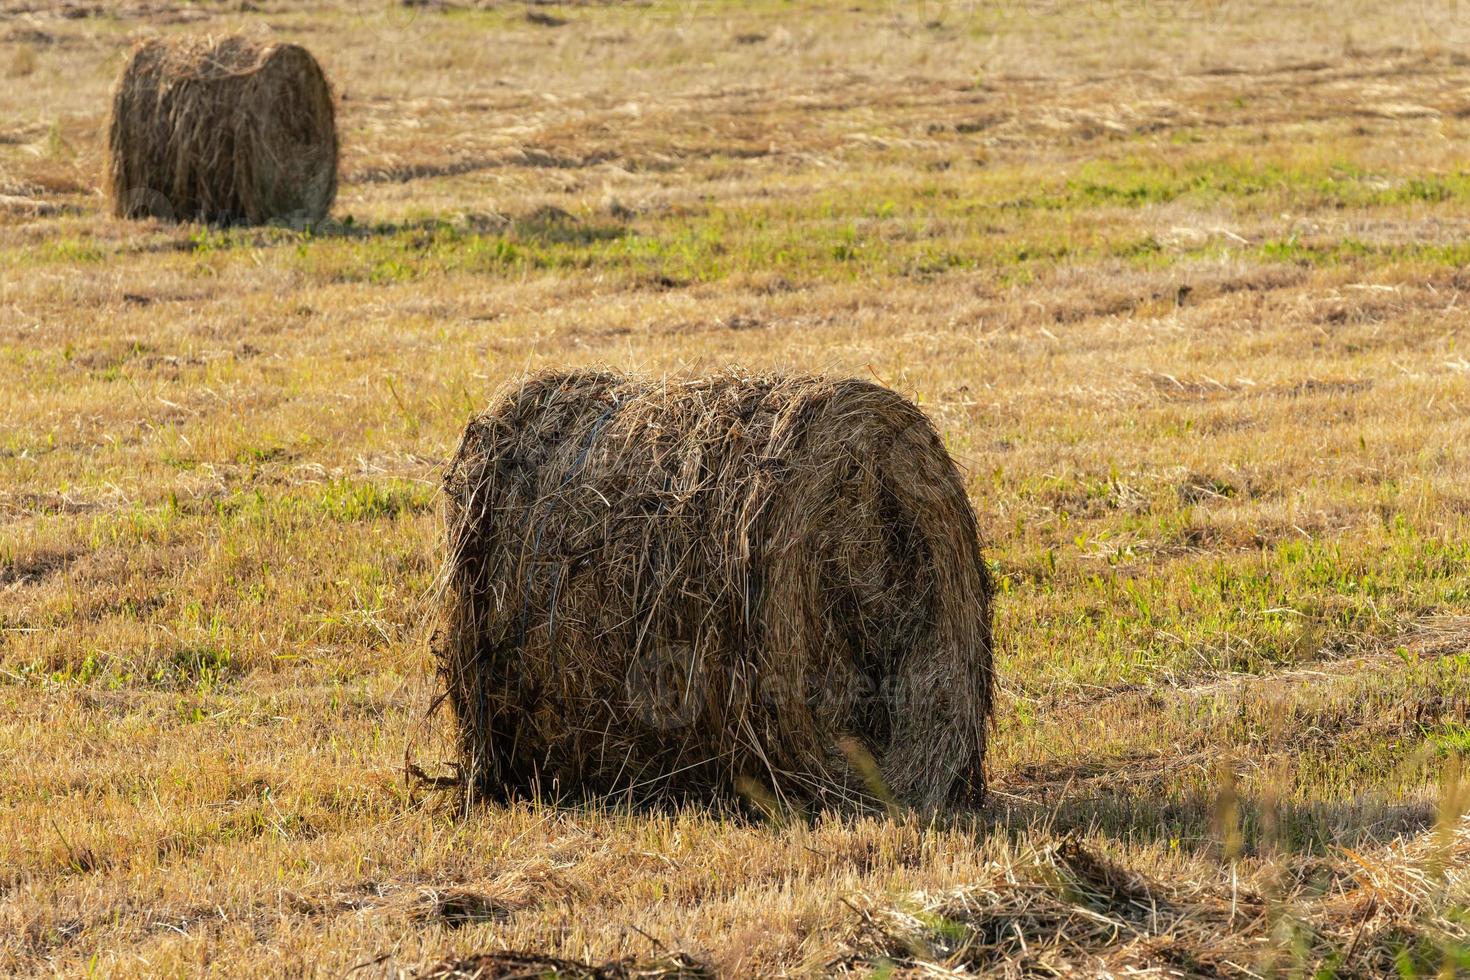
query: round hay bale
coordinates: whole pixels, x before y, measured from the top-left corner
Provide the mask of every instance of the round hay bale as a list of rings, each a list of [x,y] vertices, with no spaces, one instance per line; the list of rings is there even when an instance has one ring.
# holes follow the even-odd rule
[[[445,480],[448,557],[436,654],[457,725],[461,771],[471,795],[501,799],[525,795],[705,798],[731,794],[821,806],[896,800],[924,809],[980,803],[984,790],[983,759],[992,698],[991,585],[963,481],[927,417],[902,396],[866,381],[734,373],[680,382],[578,371],[540,375],[503,394],[491,411],[470,421]]]
[[[219,224],[282,222],[302,226],[322,220],[330,208],[337,189],[338,146],[333,92],[319,64],[307,50],[294,44],[263,43],[240,36],[148,40],[136,48],[114,87],[108,137],[107,190],[117,217],[204,221]]]

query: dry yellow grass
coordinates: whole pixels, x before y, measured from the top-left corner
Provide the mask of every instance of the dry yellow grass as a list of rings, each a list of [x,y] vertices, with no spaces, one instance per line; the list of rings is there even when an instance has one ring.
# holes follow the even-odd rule
[[[0,4],[0,218],[0,974],[110,975],[411,975],[447,958],[510,949],[590,962],[687,954],[721,974],[1105,972],[1448,976],[1467,968],[1465,796],[1456,766],[1470,747],[1470,372],[1465,335],[1470,74],[1457,5],[1217,2],[1066,4],[676,4],[525,7],[184,3]],[[991,743],[992,804],[983,818],[929,827],[901,819],[758,825],[698,811],[658,814],[484,808],[460,820],[435,792],[404,787],[404,749],[432,771],[447,748],[422,713],[432,694],[427,595],[437,563],[436,481],[466,418],[506,379],[543,366],[698,372],[733,363],[872,377],[919,401],[965,468],[997,578],[998,724]],[[136,34],[268,29],[315,51],[342,93],[343,183],[332,221],[316,229],[229,231],[112,220],[98,191],[108,88]]]

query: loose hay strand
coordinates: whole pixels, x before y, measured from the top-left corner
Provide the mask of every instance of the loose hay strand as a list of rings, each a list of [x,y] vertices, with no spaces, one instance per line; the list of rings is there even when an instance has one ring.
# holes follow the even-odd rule
[[[107,190],[116,217],[206,221],[219,224],[314,223],[325,217],[336,195],[339,147],[332,90],[319,64],[306,49],[290,43],[263,43],[238,35],[145,41],[136,48],[115,85],[108,131]]]
[[[733,372],[695,380],[668,381],[583,371],[540,375],[505,393],[491,411],[471,421],[445,479],[448,545],[443,616],[436,653],[458,726],[460,763],[472,791],[496,798],[547,793],[706,796],[766,786],[778,801],[835,805],[896,799],[924,809],[981,802],[987,719],[991,710],[991,586],[963,481],[928,419],[906,399],[870,382],[803,376],[754,376]]]

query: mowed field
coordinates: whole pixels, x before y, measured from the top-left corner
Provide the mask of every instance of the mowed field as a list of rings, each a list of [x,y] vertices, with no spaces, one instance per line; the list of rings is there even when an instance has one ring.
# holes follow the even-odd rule
[[[1000,975],[1461,976],[1470,966],[1470,595],[1470,12],[1452,2],[709,2],[578,5],[0,0],[0,975],[402,977],[505,964],[452,958],[514,950],[659,975]],[[434,776],[450,756],[429,645],[439,548],[438,479],[468,416],[527,370],[590,365],[686,375],[733,365],[863,376],[902,391],[928,411],[963,469],[997,579],[998,700],[987,811],[937,819],[796,814],[775,822],[722,813],[454,806],[452,795],[406,778],[406,756]],[[111,219],[99,191],[109,87],[134,39],[161,32],[267,32],[311,47],[339,89],[343,185],[331,220],[315,229],[224,229]]]

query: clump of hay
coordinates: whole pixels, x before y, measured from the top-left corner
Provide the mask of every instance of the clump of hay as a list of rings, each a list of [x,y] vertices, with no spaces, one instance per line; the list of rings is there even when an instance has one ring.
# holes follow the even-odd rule
[[[522,795],[753,796],[758,801],[825,805],[897,800],[925,809],[980,803],[984,790],[983,760],[992,693],[991,586],[962,479],[926,416],[891,390],[858,380],[728,374],[679,382],[575,371],[540,375],[503,395],[492,410],[470,422],[445,480],[448,557],[436,654],[457,723],[461,773],[471,795],[501,799]]]
[[[666,954],[652,961],[639,961],[632,958],[624,958],[596,964],[528,952],[501,951],[460,957],[452,956],[429,966],[416,975],[417,980],[528,980],[532,978],[553,978],[557,980],[703,980],[714,975],[703,963],[685,953]]]
[[[323,219],[336,194],[338,153],[333,92],[321,68],[309,52],[294,44],[261,43],[242,36],[149,40],[136,48],[114,87],[108,138],[107,188],[115,215],[126,218],[153,217],[171,220],[200,220],[219,224],[283,222],[305,225]]]
[[[1334,863],[1312,855],[1278,854],[1253,871],[1245,863],[1180,865],[1177,855],[1168,861],[1168,875],[1123,866],[1072,835],[1053,842],[1022,841],[1019,848],[1001,852],[964,886],[939,892],[914,892],[894,904],[888,896],[851,903],[858,917],[844,956],[834,964],[851,969],[884,961],[900,976],[1065,976],[1256,977],[1294,974],[1347,977],[1460,976],[1470,935],[1464,912],[1470,902],[1470,816],[1441,820],[1438,827],[1414,839],[1371,849],[1347,850]]]

